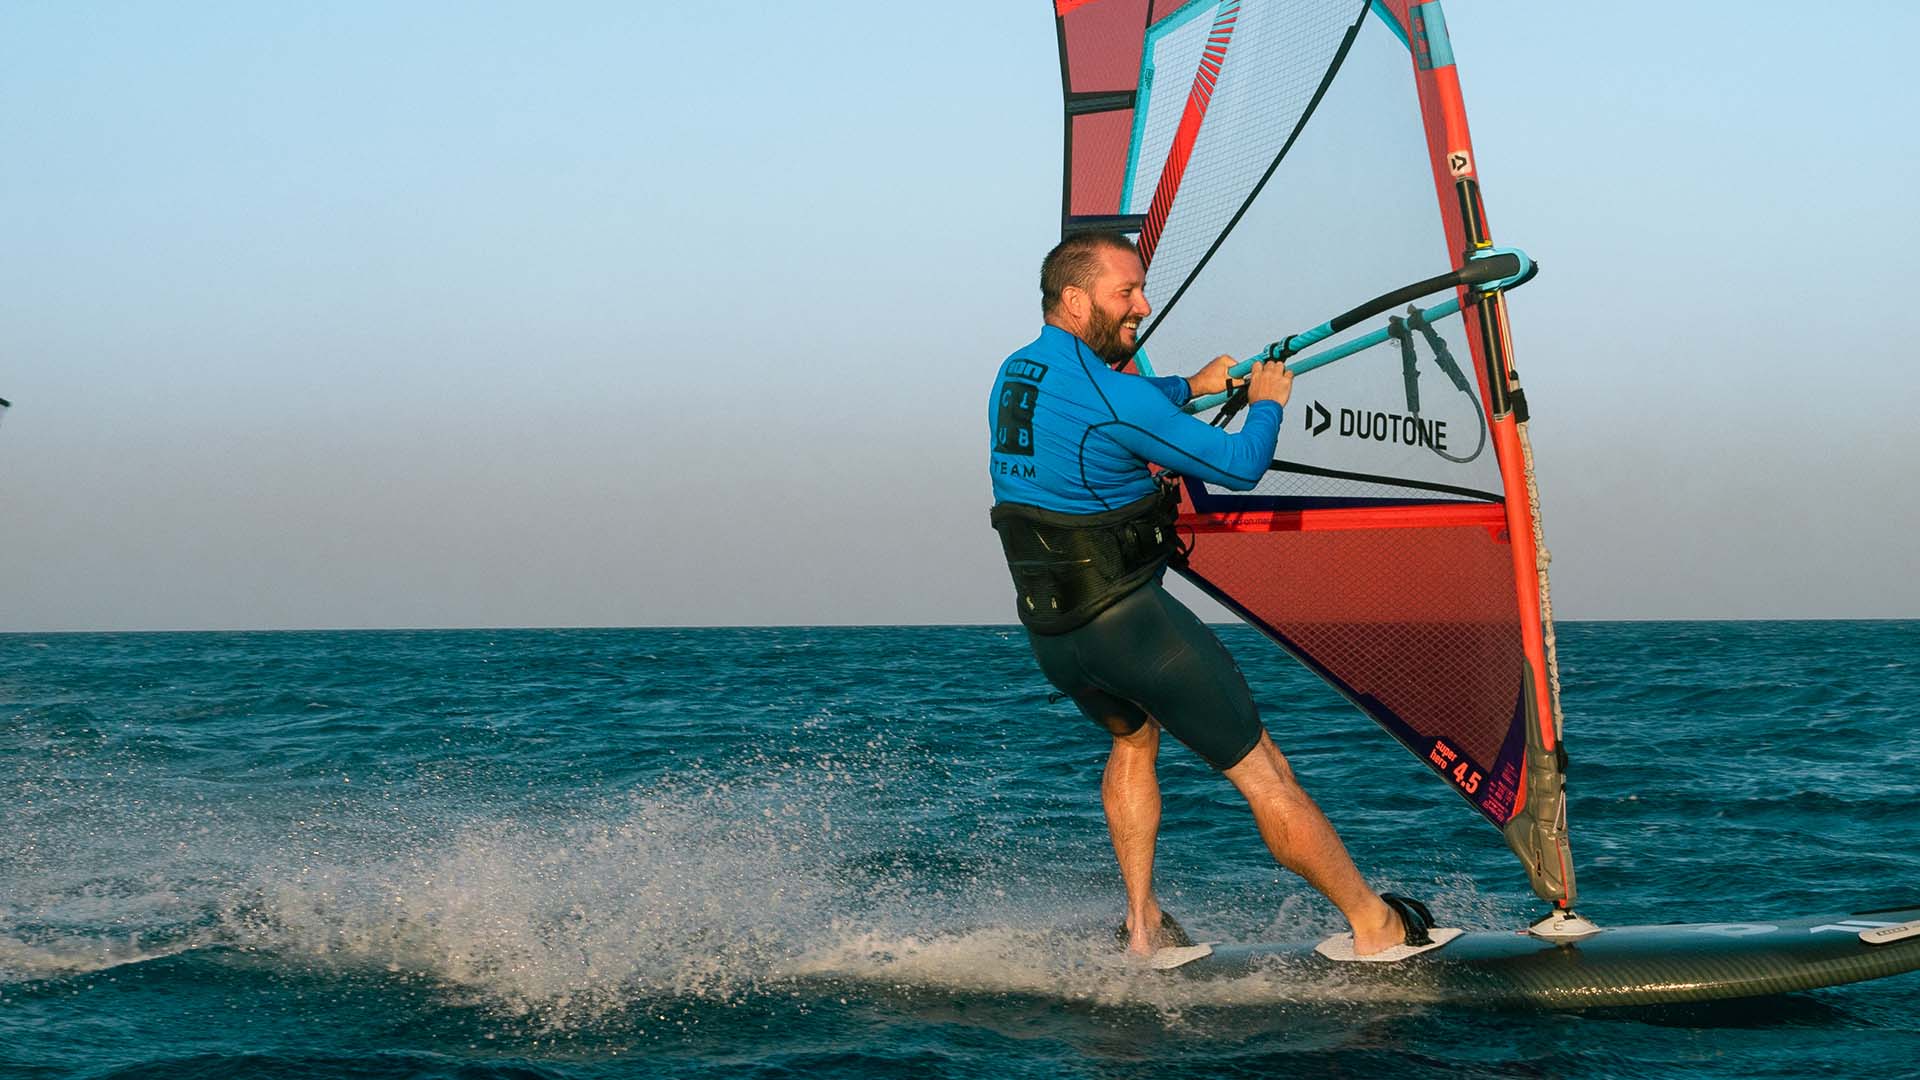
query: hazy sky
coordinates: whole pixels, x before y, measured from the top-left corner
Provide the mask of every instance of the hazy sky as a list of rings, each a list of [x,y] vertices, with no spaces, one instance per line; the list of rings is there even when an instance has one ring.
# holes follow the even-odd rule
[[[1057,232],[1060,131],[1056,45],[1046,2],[986,4],[250,3],[10,3],[0,7],[0,391],[16,405],[0,425],[0,630],[1011,621],[1011,593],[987,519],[985,393],[998,361],[1037,329],[1035,263]],[[1892,0],[1821,14],[1798,4],[1447,2],[1495,235],[1530,250],[1547,270],[1513,300],[1516,359],[1530,397],[1560,618],[1920,616],[1920,361],[1912,298],[1920,289],[1920,148],[1909,63],[1920,7]]]

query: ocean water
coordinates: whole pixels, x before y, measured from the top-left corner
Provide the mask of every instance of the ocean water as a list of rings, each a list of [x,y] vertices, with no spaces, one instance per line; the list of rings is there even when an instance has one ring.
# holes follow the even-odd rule
[[[1730,1006],[1550,1014],[1453,1008],[1272,975],[1203,985],[1142,972],[1089,946],[1121,909],[1097,793],[1105,739],[1063,704],[1052,704],[1017,629],[976,627],[49,635],[0,637],[0,1077],[1220,1077],[1915,1076],[1920,1055],[1920,974]],[[1568,624],[1560,629],[1582,912],[1604,923],[1755,920],[1920,900],[1920,622]],[[1423,896],[1449,924],[1507,929],[1540,913],[1499,836],[1390,740],[1248,630],[1225,627],[1277,739],[1375,884]],[[1232,789],[1172,742],[1163,751],[1162,901],[1191,927],[1219,940],[1310,940],[1340,928],[1332,908],[1269,861]]]

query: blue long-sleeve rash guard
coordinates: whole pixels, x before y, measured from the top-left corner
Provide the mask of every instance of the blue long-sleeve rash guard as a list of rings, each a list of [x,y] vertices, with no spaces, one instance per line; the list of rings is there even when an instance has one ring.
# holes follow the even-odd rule
[[[1278,402],[1258,401],[1248,409],[1241,431],[1229,434],[1181,411],[1190,391],[1184,377],[1150,378],[1111,370],[1089,347],[1070,332],[1048,324],[1034,342],[1014,352],[1002,365],[989,404],[992,488],[996,502],[1014,502],[1062,513],[1088,514],[1113,509],[1152,494],[1155,482],[1147,466],[1151,462],[1200,480],[1238,490],[1253,488],[1270,464],[1284,412]]]

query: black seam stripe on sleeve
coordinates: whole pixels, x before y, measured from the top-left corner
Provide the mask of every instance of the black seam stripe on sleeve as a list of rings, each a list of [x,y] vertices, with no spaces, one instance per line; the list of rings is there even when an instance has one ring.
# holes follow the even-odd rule
[[[1154,432],[1133,423],[1117,419],[1110,424],[1101,424],[1096,427],[1123,426],[1139,432],[1155,442],[1166,446],[1173,452],[1183,458],[1207,467],[1213,471],[1237,481],[1245,481],[1251,486],[1258,483],[1260,476],[1264,475],[1264,469],[1250,477],[1229,472],[1168,441]],[[1171,462],[1162,462],[1171,466]]]

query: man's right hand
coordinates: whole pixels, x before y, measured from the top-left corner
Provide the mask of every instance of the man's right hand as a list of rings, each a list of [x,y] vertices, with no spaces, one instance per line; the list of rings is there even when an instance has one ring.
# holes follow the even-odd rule
[[[1248,399],[1250,403],[1269,400],[1284,406],[1289,398],[1294,375],[1282,361],[1259,361],[1254,364],[1247,379]]]

